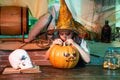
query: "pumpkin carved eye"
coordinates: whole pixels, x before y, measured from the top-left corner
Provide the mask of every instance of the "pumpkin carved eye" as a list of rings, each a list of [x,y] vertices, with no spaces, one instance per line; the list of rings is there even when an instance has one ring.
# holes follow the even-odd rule
[[[74,53],[73,56],[76,57],[77,55],[78,54]]]
[[[71,55],[68,53],[64,53],[65,58],[66,57],[69,57]]]

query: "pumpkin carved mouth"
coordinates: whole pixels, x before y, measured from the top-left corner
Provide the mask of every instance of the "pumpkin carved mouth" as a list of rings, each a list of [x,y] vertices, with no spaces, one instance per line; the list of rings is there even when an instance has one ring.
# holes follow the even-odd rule
[[[69,59],[65,61],[68,62],[73,62],[77,60],[75,59],[71,60]]]

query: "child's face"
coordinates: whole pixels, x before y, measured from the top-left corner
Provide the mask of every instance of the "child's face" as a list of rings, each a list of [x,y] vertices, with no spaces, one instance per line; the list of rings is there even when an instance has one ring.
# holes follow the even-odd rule
[[[60,30],[59,33],[60,38],[64,41],[68,40],[66,39],[71,39],[72,37],[72,31],[68,30]]]

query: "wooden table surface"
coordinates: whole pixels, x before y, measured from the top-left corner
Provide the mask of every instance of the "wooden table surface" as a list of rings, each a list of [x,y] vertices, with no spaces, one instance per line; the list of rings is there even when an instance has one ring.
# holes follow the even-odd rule
[[[82,68],[66,69],[58,69],[54,68],[51,66],[40,66],[41,71],[42,71],[41,73],[27,74],[1,74],[0,76],[0,80],[120,80],[120,69],[113,70],[103,69],[103,67],[101,66],[87,66]]]

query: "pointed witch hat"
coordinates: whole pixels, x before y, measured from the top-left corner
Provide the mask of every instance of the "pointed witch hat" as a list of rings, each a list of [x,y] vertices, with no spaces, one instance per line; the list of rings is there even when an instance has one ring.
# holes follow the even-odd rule
[[[74,24],[74,23],[71,12],[69,10],[66,5],[65,1],[64,0],[60,0],[60,9],[58,18],[57,25],[56,29],[52,30],[48,30],[47,32],[48,34],[52,34],[57,31],[62,30],[71,30],[76,33],[78,34],[79,33],[77,29]]]

